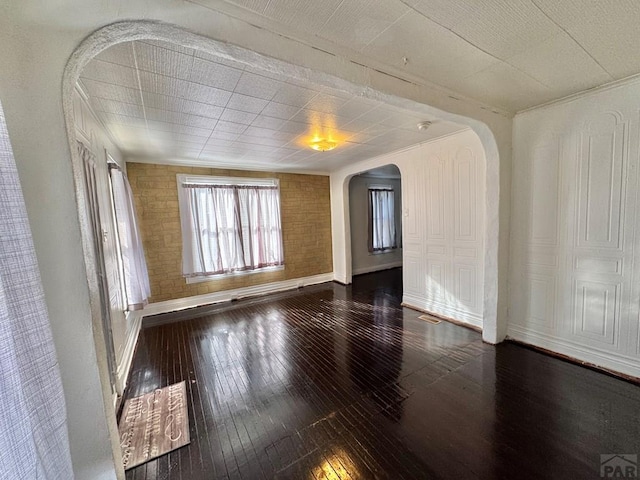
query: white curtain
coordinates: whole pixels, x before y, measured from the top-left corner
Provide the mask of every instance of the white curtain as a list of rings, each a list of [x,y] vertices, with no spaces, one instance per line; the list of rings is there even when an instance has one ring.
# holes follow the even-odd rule
[[[369,191],[369,252],[381,251],[389,249],[397,248],[394,205],[394,193],[393,189],[371,188]]]
[[[148,271],[141,238],[138,226],[132,192],[128,180],[121,170],[112,167],[110,171],[120,247],[124,272],[123,272],[127,301],[129,310],[140,310],[149,302],[150,290]]]
[[[277,186],[212,185],[182,184],[179,188],[183,242],[183,275],[188,276],[196,276],[220,274],[238,271],[253,270],[266,267],[283,265],[282,238],[280,216],[280,200]]]
[[[73,479],[69,449],[65,401],[38,268],[24,202],[3,113],[0,105],[0,371],[0,479]]]

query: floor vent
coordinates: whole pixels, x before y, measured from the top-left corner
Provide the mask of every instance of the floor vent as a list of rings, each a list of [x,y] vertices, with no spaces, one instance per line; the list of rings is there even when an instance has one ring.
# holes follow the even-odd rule
[[[427,315],[422,315],[418,317],[418,318],[432,324],[438,324],[442,322],[442,320],[440,320],[431,316]]]

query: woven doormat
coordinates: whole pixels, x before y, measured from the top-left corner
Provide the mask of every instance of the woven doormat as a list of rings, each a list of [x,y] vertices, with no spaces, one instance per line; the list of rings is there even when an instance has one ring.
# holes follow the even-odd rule
[[[144,395],[130,399],[125,402],[119,426],[120,440],[125,471],[190,443],[189,427],[185,381],[164,388],[158,389]]]

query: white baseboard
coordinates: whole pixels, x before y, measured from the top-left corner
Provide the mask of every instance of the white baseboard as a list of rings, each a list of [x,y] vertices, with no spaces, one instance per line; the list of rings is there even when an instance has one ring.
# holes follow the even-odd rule
[[[118,395],[122,395],[126,387],[127,381],[133,358],[142,322],[142,311],[134,311],[126,313],[126,323],[130,325],[127,338],[121,355],[117,362],[117,369],[116,388]]]
[[[235,289],[216,292],[149,304],[140,313],[141,317],[179,311],[200,306],[214,304],[233,300],[289,290],[311,285],[334,281],[334,273],[329,273],[263,284]]]
[[[589,346],[577,344],[573,342],[546,334],[531,331],[530,329],[517,325],[509,325],[507,338],[511,339],[570,357],[580,362],[584,362],[599,367],[633,377],[640,378],[640,358],[636,358],[628,357],[595,349]]]
[[[376,271],[384,270],[393,268],[402,267],[403,263],[402,260],[397,261],[383,264],[374,265],[353,269],[352,275],[357,275],[375,272]]]
[[[427,299],[405,294],[403,296],[403,304],[417,309],[426,311],[445,317],[482,329],[483,325],[483,320],[482,316],[466,311],[438,303],[430,301]]]

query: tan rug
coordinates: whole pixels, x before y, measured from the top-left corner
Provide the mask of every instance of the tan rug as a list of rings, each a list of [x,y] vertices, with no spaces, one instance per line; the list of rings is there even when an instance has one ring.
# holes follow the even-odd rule
[[[130,399],[125,402],[119,426],[120,441],[122,450],[124,469],[129,469],[151,460],[190,443],[188,414],[185,381],[173,385]]]

